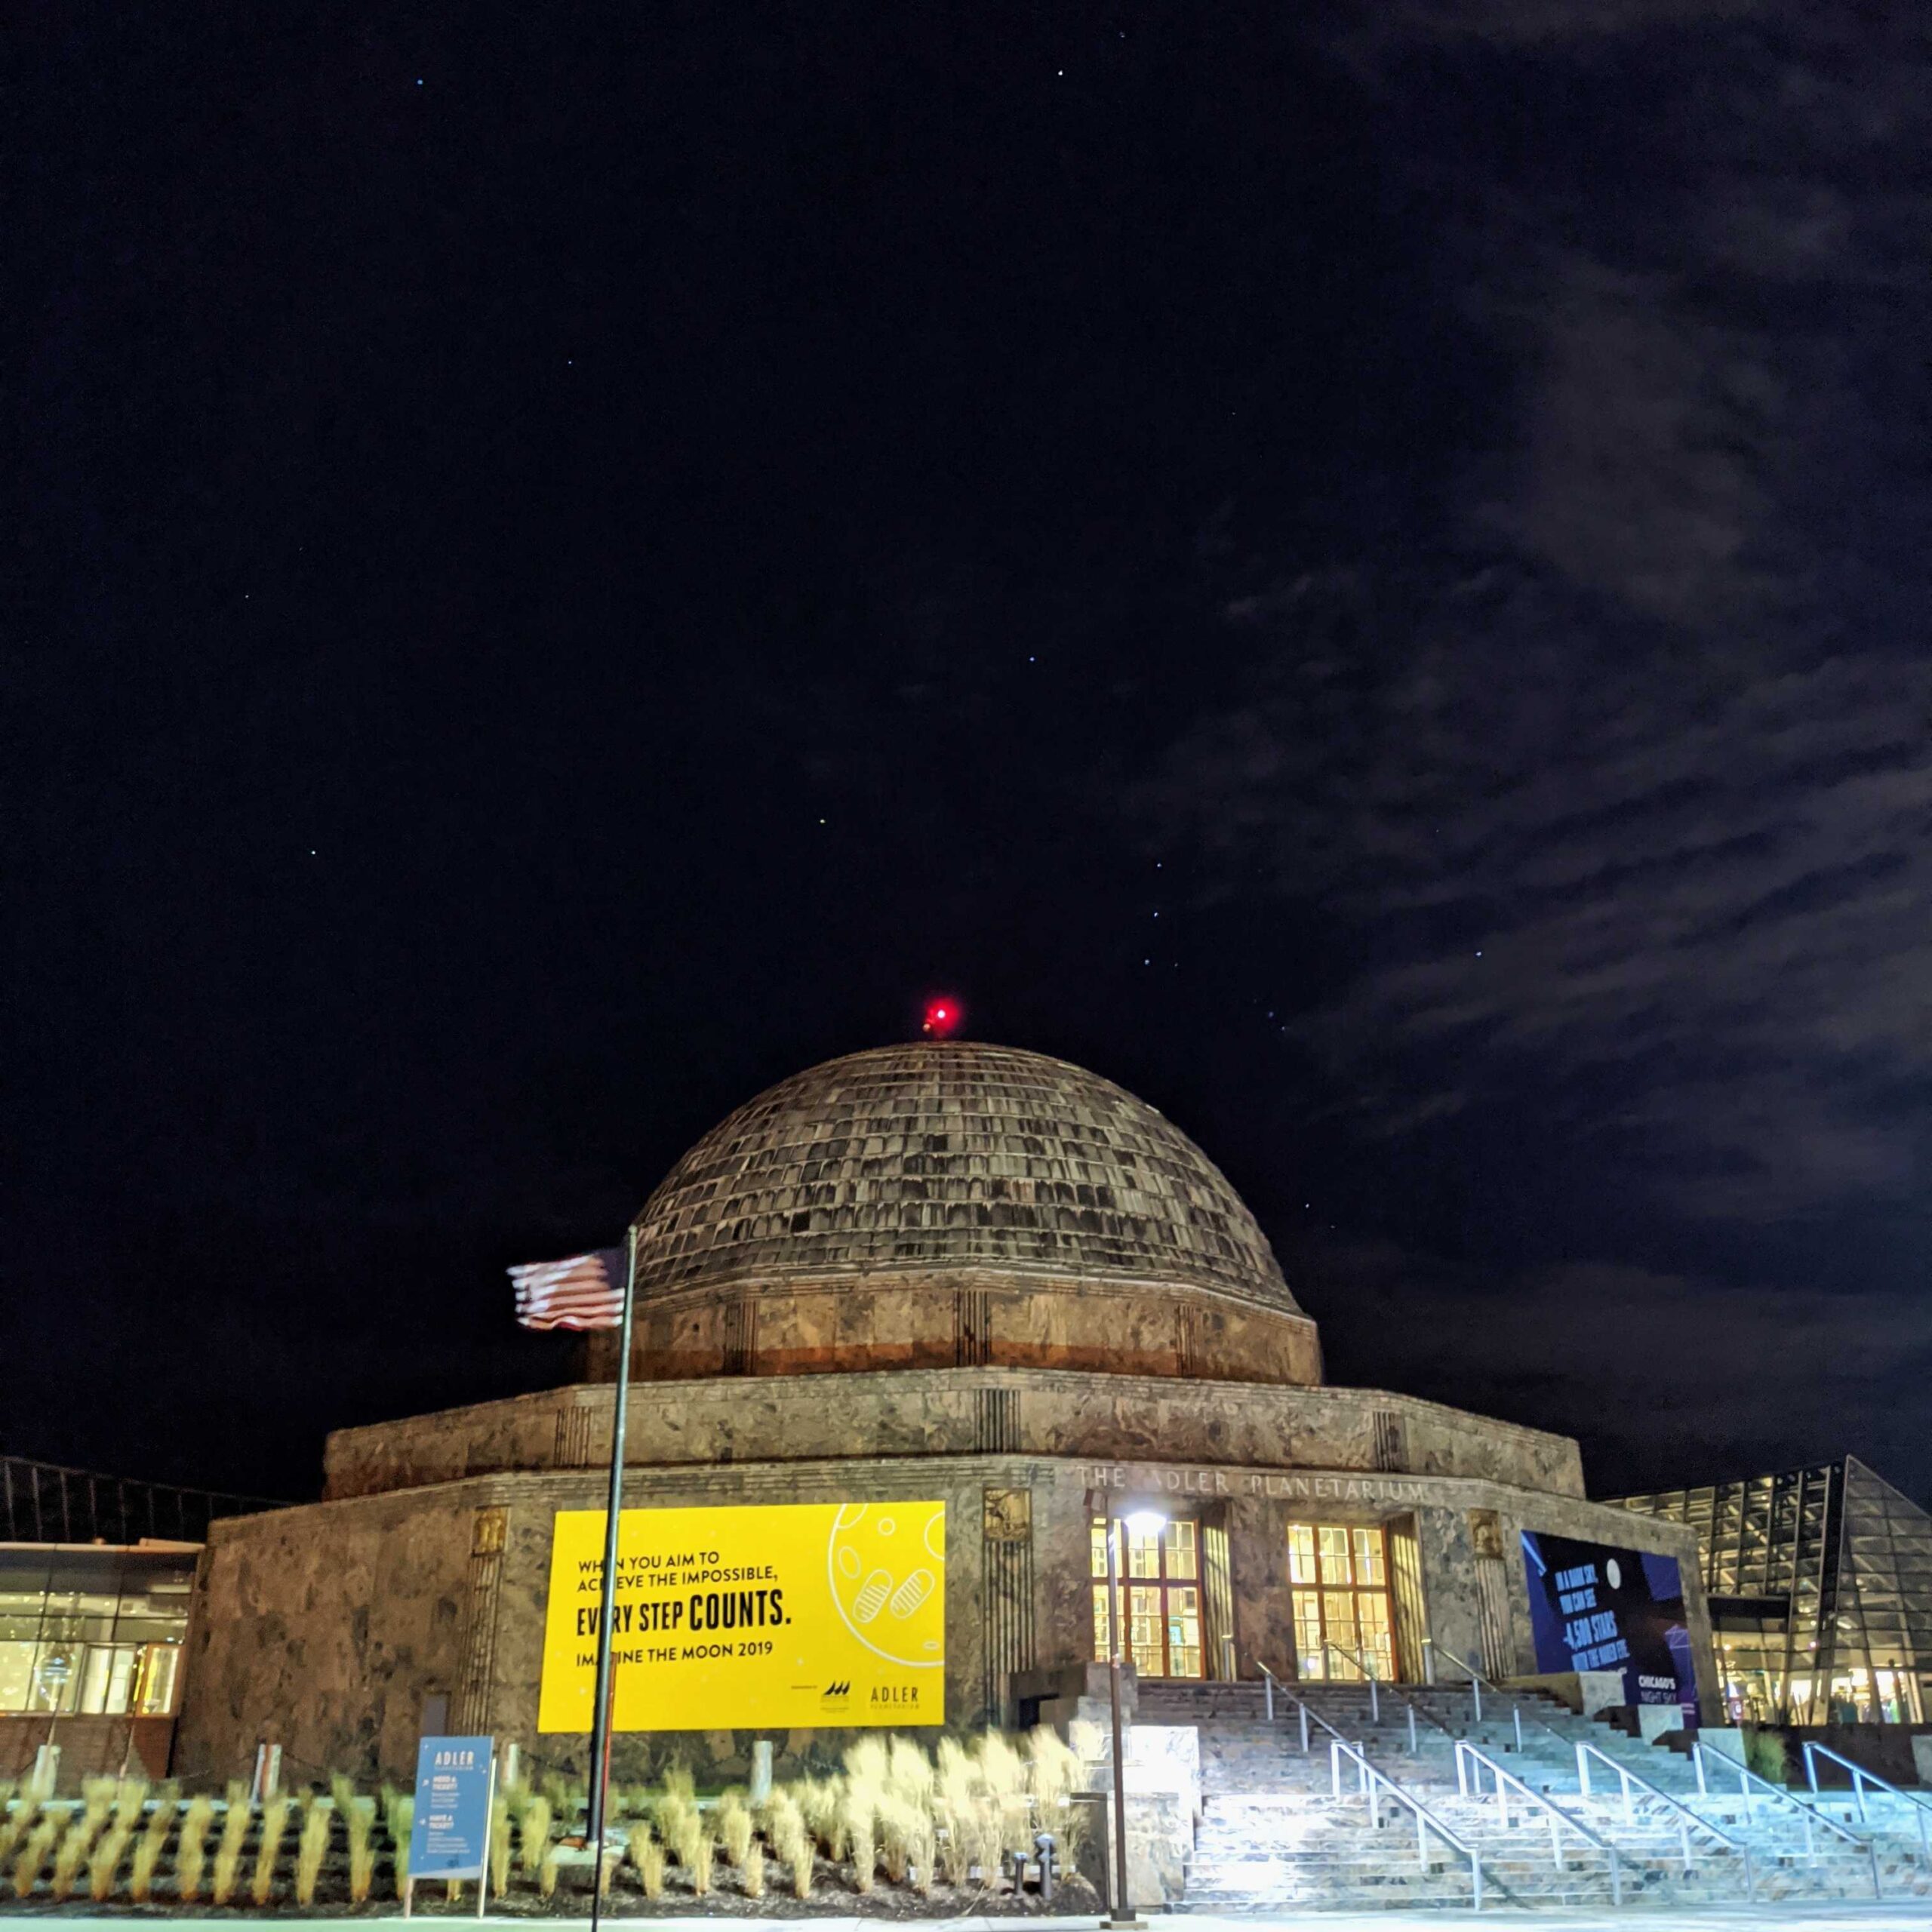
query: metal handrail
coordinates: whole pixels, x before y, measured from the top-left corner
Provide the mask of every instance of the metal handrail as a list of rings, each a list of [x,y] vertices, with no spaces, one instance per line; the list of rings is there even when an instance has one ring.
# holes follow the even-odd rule
[[[1304,1701],[1288,1690],[1284,1682],[1278,1678],[1266,1663],[1257,1659],[1257,1666],[1263,1675],[1266,1715],[1269,1723],[1275,1721],[1275,1694],[1278,1688],[1299,1710],[1302,1752],[1308,1755],[1311,1747],[1309,1724],[1311,1718],[1333,1738],[1347,1742],[1341,1732],[1318,1712],[1312,1712]]]
[[[1482,1721],[1481,1692],[1486,1688],[1497,1698],[1507,1700],[1511,1712],[1517,1750],[1524,1749],[1522,1734],[1523,1722],[1520,1703],[1514,1694],[1505,1690],[1451,1652],[1444,1651],[1439,1654],[1469,1679],[1472,1697],[1473,1721],[1478,1724]],[[1533,1713],[1531,1720],[1567,1745],[1572,1741],[1554,1726]],[[1432,1646],[1425,1653],[1427,1658],[1432,1660],[1438,1654]]]
[[[1499,1810],[1506,1829],[1509,1823],[1509,1803],[1506,1785],[1512,1787],[1549,1816],[1553,1860],[1559,1872],[1565,1869],[1561,1837],[1561,1827],[1567,1826],[1607,1854],[1610,1866],[1614,1906],[1621,1907],[1621,1858],[1615,1845],[1499,1764],[1478,1747],[1460,1739],[1454,1745],[1459,1793],[1480,1799],[1482,1795],[1479,1772],[1475,1792],[1470,1792],[1468,1766],[1471,1761],[1489,1770],[1495,1778]]]
[[[1367,1803],[1372,1829],[1380,1829],[1380,1794],[1384,1791],[1399,1804],[1410,1810],[1417,1822],[1418,1858],[1426,1872],[1429,1867],[1428,1838],[1432,1832],[1446,1847],[1469,1860],[1472,1885],[1472,1910],[1481,1911],[1483,1896],[1483,1874],[1479,1854],[1414,1795],[1391,1777],[1372,1764],[1359,1747],[1336,1734],[1331,1737],[1331,1792],[1338,1801],[1343,1798],[1341,1761],[1345,1756],[1356,1765],[1360,1788]]]
[[[1688,1832],[1694,1826],[1743,1859],[1748,1900],[1755,1902],[1755,1870],[1749,1845],[1732,1838],[1675,1796],[1613,1758],[1598,1745],[1581,1740],[1575,1744],[1580,1793],[1586,1799],[1592,1796],[1588,1758],[1594,1757],[1616,1772],[1621,1780],[1625,1823],[1635,1825],[1632,1786],[1669,1807],[1676,1815],[1687,1878],[1690,1875],[1693,1863]]]
[[[1263,1675],[1269,1720],[1274,1719],[1274,1694],[1278,1688],[1297,1709],[1303,1755],[1311,1754],[1310,1721],[1329,1734],[1332,1789],[1337,1798],[1341,1796],[1339,1754],[1346,1755],[1358,1766],[1362,1789],[1368,1798],[1372,1824],[1380,1828],[1378,1788],[1386,1790],[1397,1801],[1410,1810],[1417,1820],[1419,1857],[1426,1869],[1428,1866],[1427,1834],[1432,1830],[1448,1846],[1470,1860],[1472,1881],[1472,1909],[1481,1910],[1484,1881],[1478,1854],[1398,1781],[1369,1761],[1361,1748],[1346,1738],[1339,1730],[1288,1688],[1258,1657],[1254,1662]]]
[[[1392,1681],[1386,1687],[1406,1710],[1410,1754],[1413,1758],[1420,1753],[1417,1721],[1418,1715],[1452,1740],[1454,1734],[1435,1714],[1420,1707]],[[1353,1663],[1361,1672],[1370,1688],[1371,1721],[1380,1724],[1380,1694],[1381,1683],[1364,1654],[1324,1639],[1322,1646],[1324,1654],[1331,1651]],[[1331,1679],[1331,1682],[1349,1681]]]
[[[1932,1860],[1932,1843],[1928,1843],[1927,1820],[1932,1814],[1932,1803],[1897,1786],[1838,1753],[1814,1741],[1806,1740],[1802,1749],[1808,1784],[1814,1795],[1820,1795],[1815,1754],[1831,1760],[1852,1773],[1854,1797],[1860,1823],[1870,1823],[1865,1801],[1863,1788],[1866,1783],[1909,1803],[1914,1808],[1922,1856]]]
[[[1876,1849],[1872,1842],[1824,1813],[1801,1802],[1787,1790],[1759,1776],[1740,1761],[1725,1756],[1721,1760],[1726,1770],[1737,1772],[1747,1820],[1751,1814],[1751,1786],[1760,1786],[1774,1799],[1795,1809],[1804,1820],[1806,1856],[1815,1863],[1817,1853],[1812,1828],[1814,1820],[1830,1832],[1865,1851],[1868,1858],[1875,1900],[1882,1897]],[[1708,1751],[1700,1739],[1692,1743],[1691,1752],[1700,1796],[1710,1796],[1705,1764]]]

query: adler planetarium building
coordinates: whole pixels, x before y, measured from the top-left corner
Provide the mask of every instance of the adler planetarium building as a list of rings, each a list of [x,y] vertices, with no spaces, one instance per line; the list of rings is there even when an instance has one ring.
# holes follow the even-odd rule
[[[804,1070],[749,1100],[692,1147],[639,1214],[623,1520],[673,1524],[694,1561],[779,1505],[829,1510],[835,1543],[804,1580],[835,1598],[853,1657],[907,1651],[899,1724],[958,1730],[1027,1721],[1109,1646],[1108,1522],[1122,1520],[1121,1595],[1131,1660],[1142,1684],[1375,1674],[1410,1681],[1472,1669],[1497,1681],[1620,1672],[1627,1704],[1673,1703],[1690,1723],[1716,1685],[1694,1529],[1588,1500],[1575,1442],[1392,1392],[1324,1385],[1319,1337],[1253,1217],[1206,1155],[1155,1109],[1091,1072],[1035,1053],[940,1040],[857,1053]],[[608,1481],[617,1338],[597,1334],[569,1386],[332,1435],[322,1501],[214,1523],[197,1576],[179,1761],[238,1762],[266,1738],[310,1765],[401,1776],[424,1732],[491,1734],[550,1764],[583,1765],[589,1708],[558,1675],[586,1624],[558,1598]],[[762,1734],[785,1764],[840,1739],[849,1672],[817,1684],[804,1660],[797,1582],[771,1571],[757,1595],[730,1592],[772,1678],[772,1723],[737,1725],[729,1702],[666,1720],[700,1762],[729,1770]],[[719,1596],[681,1593],[669,1566],[663,1601],[637,1618],[667,1659],[692,1626],[719,1633]],[[898,1524],[927,1545],[905,1576],[838,1542]],[[654,1729],[648,1704],[627,1711],[619,1690],[618,1732]]]

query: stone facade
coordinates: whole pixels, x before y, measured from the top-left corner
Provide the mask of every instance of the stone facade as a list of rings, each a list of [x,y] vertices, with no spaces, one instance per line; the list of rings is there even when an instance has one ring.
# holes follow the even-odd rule
[[[798,1076],[739,1110],[681,1161],[640,1216],[634,1394],[624,1446],[628,1507],[942,1499],[947,1503],[946,1715],[956,1728],[1016,1722],[1033,1711],[1026,1687],[1081,1672],[1094,1653],[1092,1521],[1148,1502],[1196,1518],[1227,1552],[1226,1602],[1205,1588],[1202,1651],[1209,1675],[1294,1675],[1296,1648],[1286,1549],[1291,1522],[1387,1527],[1410,1555],[1412,1587],[1395,1601],[1403,1669],[1446,1652],[1498,1676],[1534,1671],[1518,1531],[1526,1528],[1678,1556],[1700,1681],[1715,1681],[1691,1531],[1588,1502],[1574,1442],[1393,1393],[1322,1387],[1318,1340],[1246,1209],[1204,1155],[1151,1108],[1078,1068],[1002,1049],[949,1044],[857,1055]],[[515,1740],[534,1764],[582,1771],[588,1740],[537,1731],[544,1609],[555,1513],[602,1508],[611,1441],[615,1352],[596,1337],[574,1386],[332,1435],[321,1503],[214,1524],[198,1576],[177,1767],[214,1774],[243,1766],[259,1739],[280,1742],[297,1770],[405,1775],[420,1731],[438,1724]],[[742,1776],[752,1739],[722,1733],[617,1742],[621,1776],[669,1747]],[[773,1740],[781,1772],[843,1742],[839,1734],[798,1730]]]
[[[502,1472],[217,1524],[200,1573],[179,1762],[192,1768],[240,1760],[266,1736],[305,1762],[398,1775],[406,1769],[428,1700],[445,1698],[450,1724],[517,1740],[534,1760],[581,1768],[583,1740],[539,1736],[535,1720],[552,1518],[557,1509],[601,1507],[604,1473],[587,1468]],[[921,1455],[631,1467],[626,1500],[632,1507],[940,1497],[949,1504],[946,1699],[949,1723],[965,1728],[1016,1720],[1015,1675],[1083,1662],[1093,1647],[1089,1524],[1096,1510],[1158,1497],[1174,1509],[1211,1513],[1229,1531],[1235,1598],[1232,1654],[1238,1675],[1295,1674],[1292,1612],[1283,1556],[1290,1521],[1374,1524],[1408,1517],[1417,1527],[1429,1636],[1438,1647],[1481,1663],[1472,1518],[1490,1512],[1512,1540],[1521,1527],[1620,1543],[1678,1556],[1695,1592],[1694,1536],[1678,1526],[1481,1475],[1417,1475],[1244,1463],[1207,1464],[944,1451]],[[985,1534],[986,1492],[1024,1491],[1031,1500],[1023,1564]],[[1512,1569],[1509,1640],[1515,1672],[1534,1672],[1521,1564]],[[671,1742],[739,1771],[749,1762],[749,1735],[721,1733]],[[777,1740],[780,1771],[838,1737],[799,1731]],[[1700,1594],[1688,1604],[1700,1674],[1709,1669],[1709,1626]],[[620,1740],[620,1764],[649,1753]]]
[[[725,1378],[640,1392],[628,1415],[626,1463],[632,1466],[715,1466],[769,1460],[957,1455],[1005,1449],[1046,1456],[1475,1477],[1580,1498],[1584,1492],[1580,1454],[1571,1438],[1481,1418],[1415,1398],[1383,1392],[1046,1371],[971,1369],[748,1380]],[[580,1385],[391,1423],[335,1432],[325,1449],[325,1495],[337,1500],[498,1472],[608,1466],[613,1401],[610,1388]]]

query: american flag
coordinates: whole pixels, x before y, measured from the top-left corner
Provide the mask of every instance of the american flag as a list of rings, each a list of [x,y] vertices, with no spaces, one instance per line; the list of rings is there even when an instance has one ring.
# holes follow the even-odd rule
[[[595,1330],[617,1327],[621,1324],[626,1276],[626,1251],[620,1248],[595,1251],[555,1261],[512,1266],[508,1270],[515,1287],[516,1320],[532,1330]]]

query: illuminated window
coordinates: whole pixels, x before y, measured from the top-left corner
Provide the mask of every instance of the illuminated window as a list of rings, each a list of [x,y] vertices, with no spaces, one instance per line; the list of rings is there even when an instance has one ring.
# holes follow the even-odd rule
[[[1119,1585],[1124,1610],[1128,1653],[1138,1675],[1143,1678],[1201,1678],[1204,1672],[1198,1525],[1191,1519],[1176,1518],[1152,1532],[1131,1531],[1118,1521],[1115,1530],[1126,1553]],[[1095,1518],[1091,1528],[1091,1553],[1095,1657],[1103,1660],[1111,1656],[1112,1636],[1107,1577],[1107,1543],[1105,1519]]]
[[[1398,1677],[1385,1531],[1382,1527],[1296,1524],[1287,1527],[1288,1573],[1292,1588],[1298,1670],[1303,1679],[1361,1680],[1364,1663],[1382,1681]]]
[[[171,1715],[177,1703],[180,1647],[185,1638],[194,1555],[181,1551],[19,1546],[0,1552],[0,1712],[118,1715]]]

